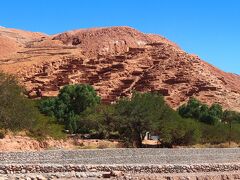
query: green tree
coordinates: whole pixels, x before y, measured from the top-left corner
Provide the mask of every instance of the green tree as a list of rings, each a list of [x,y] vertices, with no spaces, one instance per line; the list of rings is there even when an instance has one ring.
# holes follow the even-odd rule
[[[96,106],[87,108],[81,115],[79,119],[79,132],[82,133],[86,133],[95,134],[94,136],[101,138],[111,138],[114,134],[115,136],[117,135],[116,131],[117,121],[117,117],[115,109],[115,105],[114,105],[101,104]]]
[[[154,130],[156,123],[153,123],[160,119],[162,115],[168,108],[164,101],[162,96],[155,93],[137,93],[137,92],[133,94],[132,98],[124,98],[118,101],[116,105],[116,110],[118,114],[119,119],[117,127],[120,134],[122,138],[123,138],[127,141],[132,143],[134,147],[142,147],[142,141],[145,134],[148,131]]]
[[[82,112],[88,107],[90,107],[100,103],[100,98],[97,94],[93,87],[91,85],[83,84],[79,84],[75,85],[71,85],[65,86],[60,90],[58,97],[58,99],[67,105],[67,111],[72,111],[76,114],[80,114]]]
[[[58,121],[59,122],[64,124],[66,129],[68,129],[71,133],[76,132],[77,132],[78,127],[77,126],[77,122],[81,113],[89,107],[92,107],[100,103],[100,98],[92,86],[85,84],[78,84],[76,85],[68,85],[63,87],[60,91],[58,97],[45,100],[42,101],[39,106],[41,112],[47,115],[54,116]]]
[[[179,107],[178,110],[179,114],[184,118],[190,118],[198,120],[207,124],[214,125],[220,122],[222,117],[223,112],[222,109],[221,105],[214,103],[210,108],[205,104],[204,104],[197,100],[191,97],[187,104],[185,104]]]
[[[178,110],[180,115],[185,118],[191,118],[198,119],[200,118],[201,110],[202,110],[207,107],[200,108],[202,107],[202,105],[199,101],[194,98],[190,98],[187,104],[185,104],[181,106],[180,106]]]
[[[220,121],[222,119],[223,113],[222,106],[220,104],[214,103],[214,105],[213,103],[209,109],[209,113],[210,115],[215,117]]]
[[[55,98],[46,98],[48,99],[39,100],[37,101],[40,112],[48,116],[50,116],[54,117],[55,113]]]

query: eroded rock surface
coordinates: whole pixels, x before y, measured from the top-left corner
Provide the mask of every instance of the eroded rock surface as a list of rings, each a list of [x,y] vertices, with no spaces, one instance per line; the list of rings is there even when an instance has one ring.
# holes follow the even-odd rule
[[[164,95],[165,99],[174,109],[188,100],[188,98],[193,96],[202,101],[209,104],[217,102],[230,109],[240,111],[240,76],[235,74],[226,73],[205,62],[195,55],[191,55],[180,49],[177,45],[162,37],[157,35],[144,34],[134,29],[127,27],[113,27],[111,28],[102,28],[88,29],[72,31],[52,36],[35,35],[31,40],[28,35],[25,41],[21,41],[22,47],[16,52],[9,51],[4,57],[0,58],[0,69],[9,73],[16,74],[20,81],[26,88],[30,97],[33,98],[44,96],[56,96],[60,88],[67,84],[86,83],[93,85],[101,97],[104,102],[110,103],[123,96],[130,96],[134,90],[143,92],[156,91]],[[1,34],[0,28],[0,38],[6,38],[6,34]]]

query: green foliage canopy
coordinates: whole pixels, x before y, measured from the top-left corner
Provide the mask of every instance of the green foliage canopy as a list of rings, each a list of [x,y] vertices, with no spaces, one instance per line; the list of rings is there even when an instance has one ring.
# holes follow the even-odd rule
[[[77,123],[80,114],[89,107],[92,107],[100,103],[100,98],[97,94],[92,86],[85,84],[79,84],[75,85],[71,85],[65,86],[60,90],[58,97],[44,100],[40,103],[39,108],[41,112],[47,115],[56,117],[56,118],[59,122],[64,124],[66,129],[68,129],[71,133],[76,132],[78,128]]]
[[[122,137],[123,137],[128,141],[132,142],[134,147],[141,147],[142,143],[143,137],[147,131],[153,130],[153,124],[157,121],[162,118],[165,112],[168,108],[164,101],[162,96],[155,93],[139,93],[135,92],[131,99],[127,98],[124,98],[118,101],[116,105],[116,110],[118,114],[119,120],[118,126],[118,130]]]
[[[184,104],[178,108],[178,111],[180,115],[184,118],[190,118],[198,120],[201,122],[205,122],[204,123],[213,125],[218,123],[221,121],[223,113],[222,107],[218,104],[211,104],[213,105],[209,108],[206,104],[204,104],[194,98],[190,98],[190,99],[187,104]]]

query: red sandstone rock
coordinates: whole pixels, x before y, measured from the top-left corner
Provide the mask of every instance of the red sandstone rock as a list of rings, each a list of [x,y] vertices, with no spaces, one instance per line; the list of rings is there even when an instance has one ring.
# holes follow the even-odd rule
[[[104,102],[112,102],[122,96],[130,96],[134,90],[143,92],[150,91],[156,91],[162,93],[170,105],[175,108],[187,101],[189,97],[193,96],[200,100],[209,104],[216,102],[220,103],[226,108],[240,111],[240,76],[222,71],[205,62],[195,55],[188,54],[180,49],[177,45],[158,35],[154,35],[144,34],[134,29],[127,27],[114,27],[110,28],[102,28],[88,29],[72,31],[52,36],[46,36],[39,34],[20,33],[23,40],[19,41],[16,35],[11,36],[11,40],[3,41],[6,43],[21,43],[21,48],[17,49],[6,48],[4,57],[0,57],[0,69],[9,73],[16,74],[20,81],[26,88],[29,92],[29,96],[52,96],[57,95],[59,89],[66,84],[87,83],[93,85],[101,96]],[[0,48],[6,47],[1,38],[10,38],[6,34],[2,33],[0,28]],[[15,30],[15,34],[19,32]]]

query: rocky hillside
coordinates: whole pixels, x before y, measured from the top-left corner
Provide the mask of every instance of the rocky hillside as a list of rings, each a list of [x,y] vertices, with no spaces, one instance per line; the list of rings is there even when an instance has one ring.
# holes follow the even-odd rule
[[[29,96],[33,98],[43,96],[52,96],[56,95],[61,87],[68,84],[81,83],[87,83],[93,85],[101,96],[104,102],[110,103],[122,96],[130,96],[134,90],[145,92],[146,91],[157,91],[163,94],[170,105],[175,108],[193,96],[202,101],[209,104],[214,102],[218,102],[226,108],[240,111],[240,76],[222,71],[205,62],[198,57],[187,53],[182,50],[175,44],[161,36],[142,33],[134,29],[127,27],[113,27],[109,28],[104,28],[86,29],[67,32],[51,36],[38,33],[32,33],[15,30],[11,30],[4,28],[0,28],[0,46],[1,54],[5,55],[0,57],[0,70],[17,75],[21,83],[26,87]],[[14,31],[15,35],[10,37],[8,31]]]
[[[19,30],[6,28],[0,26],[0,60],[5,57],[9,56],[11,54],[15,53],[19,50],[25,47],[32,41],[34,41],[46,36],[46,35],[40,33],[36,33]]]
[[[148,34],[144,34],[132,28],[128,27],[114,27],[110,28],[99,28],[85,29],[77,30],[59,34],[54,36],[52,40],[58,40],[62,41],[65,45],[71,45],[80,48],[88,56],[93,55],[114,55],[122,53],[128,51],[129,47],[135,48],[140,47],[148,43],[157,42],[162,42],[176,46],[175,44],[160,36]]]

